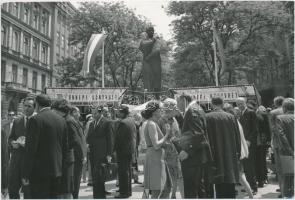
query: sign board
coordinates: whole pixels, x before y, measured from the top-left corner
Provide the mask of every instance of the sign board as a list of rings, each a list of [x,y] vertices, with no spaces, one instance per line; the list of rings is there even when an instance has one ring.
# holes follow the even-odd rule
[[[174,98],[176,99],[182,96],[190,96],[192,99],[197,101],[206,103],[211,101],[212,97],[221,97],[226,101],[234,101],[239,97],[246,97],[257,100],[258,102],[260,97],[255,88],[254,85],[236,85],[235,86],[231,86],[209,87],[187,88],[180,88],[170,89],[175,92],[174,93]]]
[[[46,88],[46,94],[50,96],[51,98],[56,99],[61,99],[61,98],[65,99],[69,102],[74,105],[100,105],[111,102],[112,103],[117,103],[122,100],[122,96],[126,90],[128,88]]]

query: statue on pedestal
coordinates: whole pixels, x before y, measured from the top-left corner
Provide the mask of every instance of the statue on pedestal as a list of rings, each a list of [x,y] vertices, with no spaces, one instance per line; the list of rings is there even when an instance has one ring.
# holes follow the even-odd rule
[[[143,54],[143,77],[144,89],[147,89],[148,92],[160,92],[161,90],[161,76],[162,72],[161,63],[160,50],[161,46],[160,39],[155,37],[154,36],[154,28],[152,27],[148,27],[144,35],[141,42],[139,48],[140,50]]]

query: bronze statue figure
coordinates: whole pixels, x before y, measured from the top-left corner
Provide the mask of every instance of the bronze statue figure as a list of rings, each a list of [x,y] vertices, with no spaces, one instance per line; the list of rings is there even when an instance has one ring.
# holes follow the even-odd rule
[[[160,47],[161,47],[160,41],[159,39],[154,37],[154,28],[152,27],[148,27],[145,33],[146,33],[140,44],[139,48],[140,50],[143,54],[143,77],[144,89],[147,89],[148,92],[160,92],[161,90],[161,75],[162,71],[161,66]]]

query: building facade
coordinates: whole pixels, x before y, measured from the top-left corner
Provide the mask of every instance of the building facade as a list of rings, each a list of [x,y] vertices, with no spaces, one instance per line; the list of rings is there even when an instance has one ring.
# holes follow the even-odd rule
[[[22,99],[29,95],[36,95],[44,92],[45,87],[56,86],[56,71],[54,67],[60,59],[74,55],[75,47],[69,46],[68,41],[70,30],[69,23],[67,23],[67,19],[70,14],[76,11],[74,7],[69,3],[65,2],[13,2],[1,4],[1,116],[3,117],[9,111],[21,112],[21,103]]]

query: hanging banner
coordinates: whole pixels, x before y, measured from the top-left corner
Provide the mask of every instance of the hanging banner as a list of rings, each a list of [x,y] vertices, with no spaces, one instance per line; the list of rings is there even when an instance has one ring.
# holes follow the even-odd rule
[[[65,99],[69,102],[74,105],[101,105],[107,103],[117,103],[121,101],[122,100],[122,96],[126,90],[128,88],[46,88],[46,94],[50,96],[53,99],[61,99],[61,98]]]
[[[213,96],[214,97],[222,97],[224,101],[234,101],[239,97],[246,97],[250,99],[254,99],[258,101],[259,102],[260,101],[260,97],[255,88],[254,85],[237,85],[233,86],[229,86],[211,87],[186,88],[174,88],[169,90],[172,90],[174,94],[174,98],[176,99],[182,96],[189,96],[194,100],[198,101],[199,102],[210,102]]]

